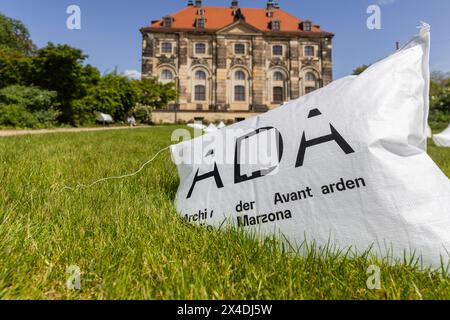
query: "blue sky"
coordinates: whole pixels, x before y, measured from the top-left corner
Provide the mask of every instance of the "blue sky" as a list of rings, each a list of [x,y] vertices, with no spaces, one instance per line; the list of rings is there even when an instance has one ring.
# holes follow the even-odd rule
[[[128,70],[140,70],[141,37],[139,28],[164,15],[175,12],[187,4],[187,0],[113,0],[0,0],[0,11],[9,16],[22,20],[29,28],[34,42],[41,47],[49,41],[57,43],[66,43],[82,49],[89,57],[88,61],[104,72],[112,71],[116,68],[121,72]],[[450,0],[281,0],[281,8],[301,18],[308,18],[321,25],[324,29],[335,33],[334,44],[334,79],[350,74],[356,66],[379,60],[394,50],[396,41],[404,43],[417,31],[416,27],[420,21],[427,21],[432,27],[432,47],[431,66],[432,70],[450,71]],[[82,30],[67,30],[66,25],[67,16],[66,9],[71,3],[80,6],[82,14]],[[366,28],[367,7],[372,4],[380,5],[382,14],[382,30],[370,30]],[[265,6],[266,0],[240,0],[240,6],[261,7]],[[221,6],[230,4],[232,0],[204,0],[205,5]]]

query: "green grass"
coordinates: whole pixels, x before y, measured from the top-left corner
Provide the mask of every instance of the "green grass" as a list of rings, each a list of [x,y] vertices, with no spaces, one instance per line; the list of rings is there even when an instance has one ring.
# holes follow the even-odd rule
[[[58,193],[62,186],[89,182],[100,177],[122,174],[132,171],[163,147],[169,145],[172,126],[156,128],[102,132],[0,138],[0,298],[7,299],[350,299],[417,299],[450,298],[450,279],[446,276],[418,271],[412,266],[391,266],[367,256],[352,258],[344,253],[320,252],[312,249],[306,258],[284,252],[274,240],[261,241],[232,230],[216,231],[189,225],[178,216],[172,203],[178,186],[178,176],[167,151],[139,175],[126,180],[107,182],[84,191]],[[82,270],[80,291],[68,291],[66,267],[77,264]],[[382,290],[369,290],[366,285],[368,266],[375,264],[381,267]],[[441,149],[431,146],[429,152],[445,172],[450,176],[450,149]]]

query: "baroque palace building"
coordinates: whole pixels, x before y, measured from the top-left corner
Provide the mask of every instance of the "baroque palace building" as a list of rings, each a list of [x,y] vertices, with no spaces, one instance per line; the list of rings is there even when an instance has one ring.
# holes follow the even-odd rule
[[[152,115],[154,123],[170,123],[200,121],[212,122],[221,121],[240,121],[277,107],[290,100],[295,99],[327,84],[332,81],[332,39],[334,35],[321,29],[319,25],[313,24],[311,20],[301,20],[281,9],[277,3],[268,0],[266,8],[240,8],[238,1],[232,1],[230,7],[219,7],[203,6],[202,0],[188,1],[187,6],[177,13],[165,16],[161,20],[153,21],[150,26],[142,28],[143,46],[142,73],[143,77],[156,77],[163,83],[174,82],[178,93],[177,100],[170,104],[166,109],[154,111]]]

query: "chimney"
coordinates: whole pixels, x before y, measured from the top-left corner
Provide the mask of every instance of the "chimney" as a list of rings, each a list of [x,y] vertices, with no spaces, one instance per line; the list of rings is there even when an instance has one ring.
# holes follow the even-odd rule
[[[202,0],[196,0],[195,3],[195,7],[200,8],[202,7]]]
[[[269,0],[267,3],[267,10],[272,10],[274,7],[274,2],[271,0]]]
[[[233,0],[231,3],[231,8],[234,10],[238,9],[239,5],[238,1],[237,0]]]
[[[193,0],[189,0],[187,4],[187,6],[193,6],[194,4],[193,5]]]

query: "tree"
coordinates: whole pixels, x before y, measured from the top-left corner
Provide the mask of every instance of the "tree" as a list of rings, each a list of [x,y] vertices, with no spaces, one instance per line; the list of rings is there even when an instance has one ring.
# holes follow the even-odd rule
[[[60,122],[74,124],[73,109],[72,101],[83,98],[87,94],[88,88],[96,83],[100,77],[99,71],[90,66],[83,66],[83,63],[87,57],[81,50],[65,45],[55,45],[50,43],[45,47],[38,50],[32,60],[32,72],[27,80],[29,85],[34,85],[44,89],[58,92],[58,97],[61,113]]]
[[[31,68],[31,63],[32,59],[31,57],[10,55],[0,51],[0,89],[8,86],[15,85],[24,84],[27,82],[26,80],[30,74]]]
[[[352,76],[353,75],[359,75],[365,71],[366,69],[370,67],[370,65],[367,65],[365,64],[353,70]]]
[[[0,12],[0,52],[12,55],[22,55],[27,56],[31,54],[36,48],[32,41],[28,30],[24,24],[20,21],[7,17]]]
[[[450,120],[450,74],[437,71],[431,72],[430,95],[430,120],[433,122],[441,122],[448,123]]]
[[[153,78],[149,79],[145,79],[135,82],[138,86],[139,90],[139,104],[150,106],[156,109],[160,109],[166,107],[168,103],[176,99],[177,94],[173,82],[165,84],[160,83],[156,79]]]
[[[117,119],[123,120],[127,114],[135,105],[139,100],[139,91],[135,83],[124,76],[119,75],[116,73],[111,73],[102,77],[95,86],[89,88],[85,97],[75,102],[75,118],[77,123],[89,123],[93,116],[94,112],[102,112],[112,115],[114,119],[119,120]]]
[[[450,72],[446,73],[441,71],[432,71],[431,74],[431,80],[439,84],[441,84],[444,82],[449,80],[450,78]]]

